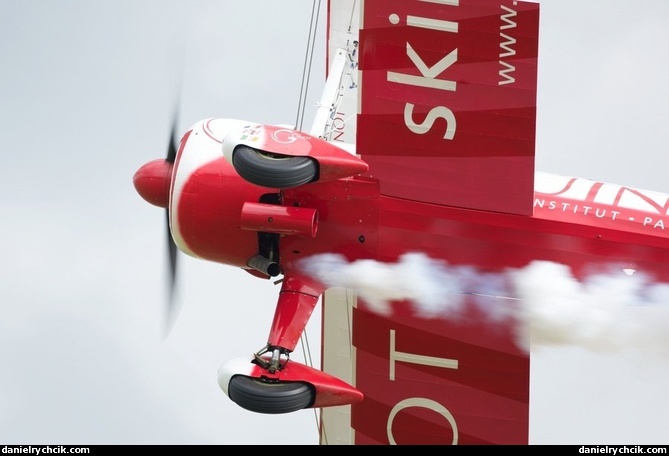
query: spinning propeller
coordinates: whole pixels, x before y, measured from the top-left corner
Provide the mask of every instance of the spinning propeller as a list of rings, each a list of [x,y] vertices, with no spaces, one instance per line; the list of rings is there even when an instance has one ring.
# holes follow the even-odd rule
[[[165,208],[166,220],[166,232],[167,246],[169,257],[168,296],[166,321],[168,333],[175,316],[175,306],[174,299],[176,278],[177,262],[177,247],[172,236],[170,226],[170,218],[169,207]],[[176,159],[177,149],[176,144],[177,124],[175,115],[173,122],[168,145],[168,150],[165,162],[170,164],[170,177]]]
[[[169,204],[171,180],[177,153],[177,126],[176,115],[174,118],[168,144],[168,150],[165,159],[154,160],[141,167],[135,174],[133,178],[133,183],[138,193],[148,202],[154,205],[165,209],[167,234],[167,245],[169,257],[167,313],[166,317],[167,331],[168,333],[175,316],[175,304],[174,300],[177,265],[177,247],[173,239],[170,227],[170,219]]]

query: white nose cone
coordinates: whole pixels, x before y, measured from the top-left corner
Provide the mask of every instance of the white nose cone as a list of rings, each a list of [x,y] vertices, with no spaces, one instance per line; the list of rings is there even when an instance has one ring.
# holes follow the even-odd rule
[[[219,386],[225,394],[229,396],[228,389],[229,383],[232,377],[236,375],[244,375],[251,376],[254,370],[257,366],[250,361],[252,360],[247,357],[241,357],[229,361],[220,366],[217,376],[217,379]]]

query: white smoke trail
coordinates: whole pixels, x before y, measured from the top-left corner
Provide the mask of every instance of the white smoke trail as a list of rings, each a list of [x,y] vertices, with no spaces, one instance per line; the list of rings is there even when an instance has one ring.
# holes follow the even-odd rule
[[[574,345],[596,351],[615,351],[633,347],[669,354],[669,284],[654,283],[641,273],[626,275],[619,268],[606,273],[593,274],[580,281],[575,278],[568,266],[546,261],[536,261],[523,268],[494,273],[483,272],[472,266],[454,266],[421,253],[406,253],[395,263],[384,263],[371,260],[360,260],[349,262],[341,255],[327,254],[312,256],[301,263],[302,269],[329,287],[345,287],[353,290],[376,312],[387,315],[392,311],[391,301],[410,301],[417,316],[429,318],[460,318],[468,302],[472,303],[489,318],[491,322],[517,325],[517,346],[529,351],[530,346],[561,345]],[[530,330],[531,340],[527,340],[527,326]]]
[[[511,272],[515,290],[522,302],[518,319],[526,322],[531,326],[532,344],[545,345],[575,345],[595,351],[614,351],[635,347],[660,352],[669,350],[669,337],[665,328],[669,321],[669,284],[653,283],[642,273],[627,275],[619,270],[591,275],[580,281],[575,278],[567,266],[551,262],[537,261],[523,268]]]
[[[393,264],[364,259],[349,263],[343,256],[335,254],[326,254],[313,256],[304,260],[301,265],[305,271],[328,286],[337,286],[353,289],[376,312],[387,315],[391,312],[390,301],[411,300],[418,304],[415,310],[425,317],[434,317],[460,309],[463,300],[462,287],[470,273],[467,269],[457,270],[424,255],[411,253],[403,256],[399,262]]]

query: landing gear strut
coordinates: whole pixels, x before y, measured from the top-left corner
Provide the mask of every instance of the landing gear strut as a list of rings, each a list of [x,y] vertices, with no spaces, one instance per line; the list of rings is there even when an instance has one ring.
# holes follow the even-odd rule
[[[283,367],[281,363],[281,356],[284,355],[286,362],[289,361],[289,353],[285,350],[283,350],[277,347],[272,348],[268,345],[258,352],[254,354],[254,359],[256,363],[266,370],[271,374],[275,373]],[[271,355],[269,359],[263,358],[262,355],[271,352]]]

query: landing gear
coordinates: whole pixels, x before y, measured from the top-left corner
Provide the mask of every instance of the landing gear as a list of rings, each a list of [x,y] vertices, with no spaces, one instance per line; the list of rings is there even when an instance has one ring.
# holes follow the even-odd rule
[[[231,400],[243,408],[257,413],[274,414],[288,413],[307,408],[317,408],[350,404],[363,400],[363,394],[354,387],[331,375],[320,370],[289,359],[289,355],[293,352],[319,296],[307,284],[296,277],[284,276],[272,326],[265,347],[251,356],[234,359],[223,364],[218,371],[218,384]]]
[[[254,354],[254,362],[273,375],[278,370],[282,368],[281,360],[282,353],[285,357],[285,362],[287,362],[289,358],[289,353],[276,347],[275,346],[272,350],[268,345],[260,351]],[[271,356],[269,360],[264,359],[263,355],[271,351]]]
[[[254,412],[268,414],[277,414],[288,413],[311,407],[314,403],[316,394],[313,386],[308,383],[299,381],[295,382],[290,382],[249,377],[241,375],[237,375],[231,379],[228,388],[228,394],[231,400],[243,408]]]
[[[275,414],[288,413],[310,407],[314,404],[316,397],[316,390],[312,384],[302,381],[287,381],[270,377],[280,373],[289,361],[288,354],[278,348],[272,348],[268,346],[254,355],[253,363],[266,372],[258,377],[242,375],[235,375],[230,378],[227,388],[229,398],[242,407],[253,412],[268,414]]]
[[[293,412],[308,408],[317,408],[350,404],[361,401],[363,397],[362,393],[354,387],[331,375],[295,361],[288,361],[286,357],[282,357],[279,368],[272,374],[264,366],[272,365],[272,357],[269,353],[261,356],[262,366],[259,362],[257,353],[252,359],[245,357],[234,359],[223,364],[218,373],[218,384],[227,396],[241,407],[253,412],[267,414],[280,414]]]
[[[313,158],[302,156],[289,156],[274,154],[244,145],[238,145],[234,150],[232,157],[233,166],[239,175],[249,182],[260,186],[279,189],[291,188],[311,182],[317,178],[318,170],[318,164]]]

